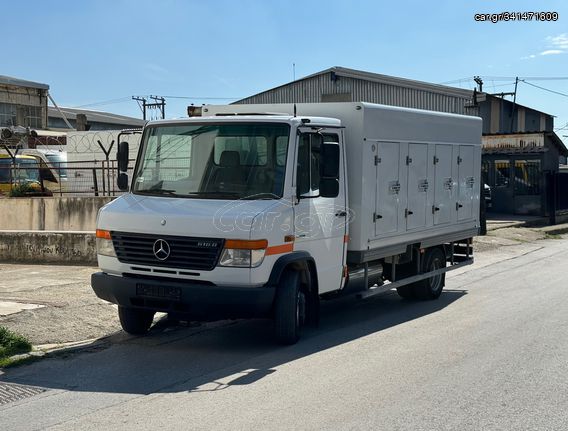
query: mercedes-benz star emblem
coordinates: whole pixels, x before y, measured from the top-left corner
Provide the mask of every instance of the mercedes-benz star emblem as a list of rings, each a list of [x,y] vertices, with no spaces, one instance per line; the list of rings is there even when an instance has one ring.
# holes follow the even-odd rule
[[[170,255],[170,246],[166,241],[162,239],[159,239],[154,242],[153,249],[153,251],[155,256],[158,260],[163,261],[167,259]]]

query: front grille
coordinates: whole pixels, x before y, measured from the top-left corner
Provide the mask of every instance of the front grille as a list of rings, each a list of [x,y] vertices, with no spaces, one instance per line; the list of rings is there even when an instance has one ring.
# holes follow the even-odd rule
[[[118,260],[123,263],[175,268],[209,271],[213,269],[217,263],[223,244],[223,239],[211,238],[168,236],[128,233],[112,231],[111,236]],[[154,255],[154,245],[157,240],[163,240],[167,242],[170,252],[168,257],[162,261]]]

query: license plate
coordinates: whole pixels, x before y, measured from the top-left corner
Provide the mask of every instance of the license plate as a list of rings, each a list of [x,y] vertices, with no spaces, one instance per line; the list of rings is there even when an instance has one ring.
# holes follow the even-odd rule
[[[181,299],[181,290],[179,287],[175,287],[161,286],[145,284],[137,284],[136,288],[136,292],[138,296],[157,298],[173,300],[178,301]]]

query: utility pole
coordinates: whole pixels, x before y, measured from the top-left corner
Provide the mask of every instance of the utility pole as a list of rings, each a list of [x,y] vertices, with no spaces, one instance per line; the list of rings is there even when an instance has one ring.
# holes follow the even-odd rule
[[[132,95],[132,99],[137,101],[141,110],[142,110],[143,115],[143,119],[146,120],[146,115],[147,99],[143,97],[133,96]]]
[[[483,80],[478,76],[474,76],[474,80],[478,86],[478,91],[481,92],[483,91]]]
[[[165,107],[166,103],[164,97],[156,96],[150,96],[150,99],[152,99],[155,101],[152,103],[147,103],[146,106],[147,107],[151,109],[157,109],[160,111],[161,115],[161,119],[165,119]]]
[[[515,110],[516,104],[516,100],[517,90],[519,79],[520,78],[516,77],[515,82],[515,87],[513,97],[513,104],[511,110],[511,116],[510,129],[511,133],[514,133],[513,129],[514,117]],[[517,129],[519,128],[518,126]]]
[[[160,111],[160,115],[161,119],[165,119],[165,108],[166,102],[164,97],[158,96],[150,96],[148,97],[154,101],[149,103],[146,97],[136,96],[132,96],[132,99],[137,101],[143,114],[143,119],[147,121],[147,109],[152,109],[150,110],[156,109]]]

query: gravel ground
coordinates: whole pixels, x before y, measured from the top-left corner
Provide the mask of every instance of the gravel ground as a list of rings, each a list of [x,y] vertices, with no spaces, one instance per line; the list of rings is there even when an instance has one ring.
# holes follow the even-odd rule
[[[116,308],[96,297],[89,284],[91,274],[98,269],[92,267],[1,264],[0,269],[0,301],[9,301],[40,304],[45,306],[34,310],[27,310],[6,316],[0,316],[0,324],[29,338],[34,345],[53,344],[90,339],[105,336],[120,330]]]
[[[80,341],[107,336],[120,331],[116,307],[97,298],[90,287],[90,276],[98,268],[79,266],[26,265],[0,264],[0,302],[5,301],[44,305],[44,307],[24,311],[6,316],[0,316],[0,324],[29,338],[34,345],[57,344]],[[513,227],[490,231],[487,236],[474,238],[474,249],[480,258],[505,251],[507,247],[519,246],[547,238],[546,232],[542,229]]]

